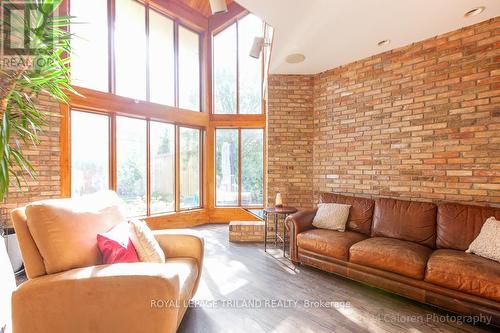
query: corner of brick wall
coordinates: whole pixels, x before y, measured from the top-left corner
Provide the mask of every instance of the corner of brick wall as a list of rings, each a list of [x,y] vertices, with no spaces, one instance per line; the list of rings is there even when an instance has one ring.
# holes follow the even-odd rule
[[[267,178],[268,200],[268,205],[272,205],[277,192],[282,194],[285,205],[295,206],[299,208],[306,208],[312,206],[313,178],[312,158],[313,154],[313,77],[298,75],[270,75],[269,80],[269,92],[267,121],[268,159]]]

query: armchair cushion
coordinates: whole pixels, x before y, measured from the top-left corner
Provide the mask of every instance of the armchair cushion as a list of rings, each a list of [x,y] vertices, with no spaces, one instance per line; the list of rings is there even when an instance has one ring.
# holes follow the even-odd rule
[[[32,203],[26,207],[27,222],[29,231],[43,259],[47,274],[55,273],[81,267],[91,266],[102,263],[96,239],[97,234],[106,232],[119,223],[124,222],[125,218],[120,209],[118,196],[113,191],[106,191],[78,198],[48,200]]]

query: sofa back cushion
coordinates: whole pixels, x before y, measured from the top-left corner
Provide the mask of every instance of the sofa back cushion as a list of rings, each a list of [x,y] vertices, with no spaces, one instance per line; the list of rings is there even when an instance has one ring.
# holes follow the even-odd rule
[[[452,249],[456,250],[465,251],[471,243],[478,235],[485,221],[490,217],[494,217],[500,220],[500,208],[486,207],[470,205],[466,205],[455,203],[445,203],[438,206],[437,225],[437,237],[436,244],[438,248]]]
[[[351,206],[347,223],[346,230],[354,231],[369,235],[372,223],[372,219],[375,202],[371,199],[359,197],[341,195],[336,193],[322,192],[320,195],[320,203],[337,203]]]
[[[116,194],[110,190],[78,198],[47,200],[37,202],[30,204],[26,207],[26,212],[28,228],[44,262],[46,273],[51,274],[75,268],[90,266],[102,263],[96,239],[97,234],[106,232],[118,224],[126,220],[120,209],[119,200]]]
[[[375,205],[372,229],[371,233],[372,237],[387,237],[410,241],[424,245],[435,249],[436,229],[436,222],[437,206],[431,203],[399,200],[386,198],[379,198],[375,200]]]

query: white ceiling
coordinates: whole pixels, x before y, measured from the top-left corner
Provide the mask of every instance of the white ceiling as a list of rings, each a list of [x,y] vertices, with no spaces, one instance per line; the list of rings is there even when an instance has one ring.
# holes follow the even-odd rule
[[[500,15],[500,0],[323,0],[236,0],[243,6],[263,19],[275,28],[275,32],[270,71],[274,74],[314,74],[383,52],[483,21]],[[286,56],[293,53],[303,53],[307,59],[301,64],[289,64],[285,62]],[[478,16],[465,18],[464,13],[477,6],[486,6],[486,10]],[[378,41],[390,38],[391,44],[381,47],[377,45]]]

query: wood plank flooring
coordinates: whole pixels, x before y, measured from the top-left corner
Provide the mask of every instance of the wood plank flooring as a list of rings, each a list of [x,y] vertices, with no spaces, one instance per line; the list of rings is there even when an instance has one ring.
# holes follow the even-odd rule
[[[191,307],[187,312],[179,329],[182,332],[335,332],[494,332],[493,328],[456,323],[445,316],[451,314],[347,279],[311,268],[302,266],[295,268],[287,261],[281,258],[281,251],[275,250],[272,255],[264,253],[262,244],[237,244],[228,242],[228,225],[206,225],[194,228],[205,237],[205,250],[204,269],[199,289],[194,299],[196,307]]]

